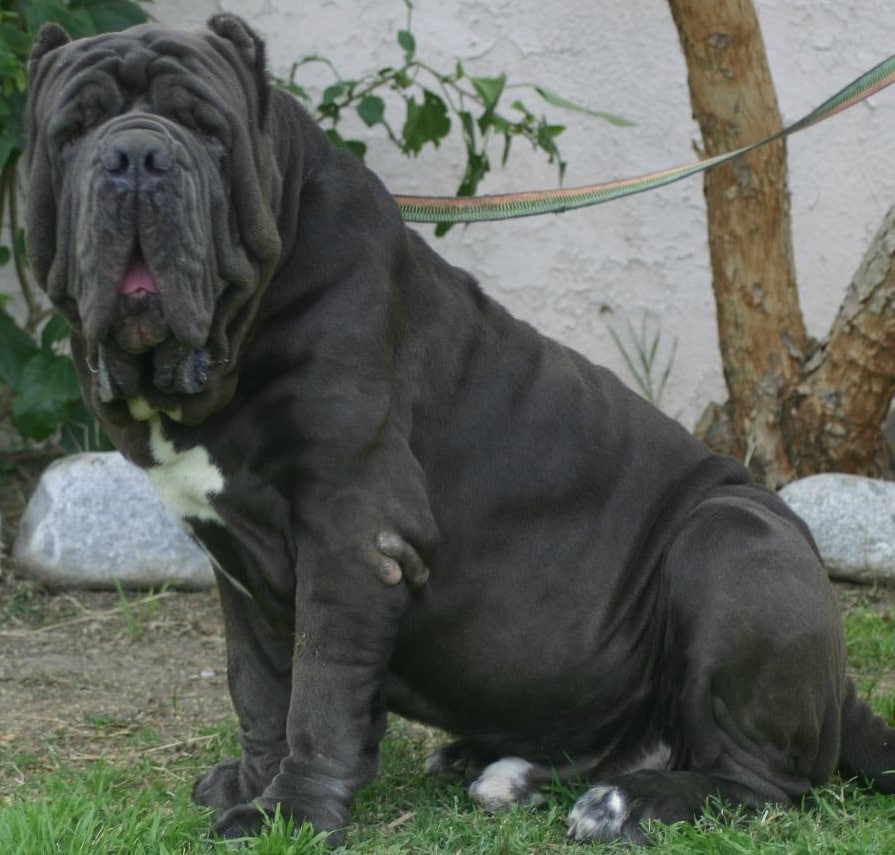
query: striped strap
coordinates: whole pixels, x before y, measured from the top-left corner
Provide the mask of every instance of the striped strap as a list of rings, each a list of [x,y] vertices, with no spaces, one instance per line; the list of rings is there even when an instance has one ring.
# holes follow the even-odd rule
[[[595,205],[669,184],[710,169],[758,148],[816,124],[858,103],[895,82],[895,54],[858,78],[804,117],[765,139],[732,151],[697,162],[622,180],[573,188],[535,191],[461,198],[451,197],[395,196],[404,219],[413,223],[465,223],[518,218],[549,213],[555,213]]]

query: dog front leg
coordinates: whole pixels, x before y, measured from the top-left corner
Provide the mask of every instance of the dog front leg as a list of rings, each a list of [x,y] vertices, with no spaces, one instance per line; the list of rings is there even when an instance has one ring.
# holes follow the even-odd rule
[[[228,682],[231,696],[239,721],[239,739],[242,749],[242,757],[223,760],[198,779],[193,790],[193,800],[198,804],[213,808],[218,815],[237,805],[246,803],[260,796],[276,774],[281,760],[287,754],[286,727],[290,699],[292,644],[287,623],[285,632],[276,632],[256,602],[237,590],[226,576],[218,573],[218,587],[224,617],[228,664]]]
[[[412,596],[409,585],[385,585],[371,567],[376,560],[375,537],[368,538],[375,548],[371,551],[366,544],[333,549],[330,537],[305,538],[299,557],[296,593],[296,622],[290,701],[286,732],[288,751],[271,783],[253,803],[236,806],[225,813],[213,828],[219,837],[235,838],[259,833],[265,817],[278,810],[299,824],[307,819],[319,831],[331,832],[330,843],[337,843],[349,819],[351,801],[359,788],[375,776],[378,763],[378,746],[385,729],[386,713],[383,686],[399,620]]]

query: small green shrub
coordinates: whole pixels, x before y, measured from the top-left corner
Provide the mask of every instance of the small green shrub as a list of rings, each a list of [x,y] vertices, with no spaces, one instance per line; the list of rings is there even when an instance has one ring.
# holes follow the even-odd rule
[[[26,66],[29,49],[43,22],[58,21],[75,38],[124,28],[146,20],[147,14],[138,3],[127,0],[0,0],[0,222],[9,222],[12,246],[0,245],[0,266],[13,262],[25,309],[25,319],[19,324],[0,302],[0,422],[8,417],[23,439],[41,441],[57,437],[66,451],[110,447],[99,426],[81,402],[73,366],[61,343],[68,336],[64,321],[51,315],[30,276],[19,215],[17,166],[23,152]],[[428,144],[436,147],[454,131],[459,133],[466,149],[466,166],[456,193],[462,196],[473,195],[492,166],[489,151],[494,140],[502,141],[501,164],[508,162],[514,140],[523,138],[557,164],[560,181],[566,167],[556,142],[564,129],[508,94],[524,88],[550,106],[597,117],[616,125],[629,124],[621,118],[582,107],[536,84],[510,84],[505,73],[492,77],[470,75],[459,60],[449,71],[439,71],[421,59],[412,26],[412,4],[406,0],[407,24],[395,36],[403,61],[357,79],[344,78],[330,59],[316,55],[304,57],[293,65],[288,79],[275,82],[307,103],[332,142],[363,158],[367,149],[365,142],[343,136],[343,119],[353,111],[368,128],[380,128],[405,156],[417,156]],[[312,107],[309,93],[297,80],[300,71],[312,64],[323,64],[333,72],[333,82],[325,87],[317,105]],[[390,117],[388,104],[403,104],[404,119],[400,127]],[[450,226],[438,226],[435,234],[444,234]]]

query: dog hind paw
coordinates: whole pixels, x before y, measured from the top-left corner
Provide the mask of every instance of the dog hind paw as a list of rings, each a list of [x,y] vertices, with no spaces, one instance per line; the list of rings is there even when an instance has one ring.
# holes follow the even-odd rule
[[[525,805],[534,805],[543,801],[543,797],[537,792],[535,778],[536,767],[524,759],[511,757],[502,759],[488,765],[469,787],[469,796],[482,807],[490,811],[504,809],[516,804]]]
[[[623,838],[639,837],[636,833],[632,835],[627,826],[630,815],[628,800],[621,790],[613,786],[598,785],[591,788],[575,803],[568,817],[568,836],[580,842],[601,842],[606,843]]]

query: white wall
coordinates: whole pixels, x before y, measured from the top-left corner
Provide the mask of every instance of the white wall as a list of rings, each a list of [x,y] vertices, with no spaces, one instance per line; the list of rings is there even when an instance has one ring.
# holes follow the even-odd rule
[[[654,192],[564,215],[458,228],[436,245],[449,260],[474,272],[487,291],[543,330],[628,376],[607,329],[611,323],[620,332],[649,312],[659,319],[664,342],[677,336],[680,344],[663,407],[691,427],[709,400],[724,400],[709,276],[701,179],[694,178]],[[590,118],[546,108],[552,118],[569,125],[559,144],[568,164],[567,187],[627,176],[693,160],[698,131],[690,115],[685,67],[665,0],[460,0],[452,2],[415,1],[414,23],[420,54],[439,67],[449,67],[456,55],[472,73],[490,76],[506,70],[513,81],[536,81],[574,100],[630,118],[637,126],[620,130]],[[825,124],[794,137],[789,145],[795,254],[806,321],[813,336],[824,336],[862,253],[888,206],[895,201],[895,165],[889,153],[895,122],[895,88]],[[756,0],[784,120],[794,120],[894,50],[895,18],[883,0]],[[158,0],[148,9],[164,23],[196,24],[218,9],[242,14],[267,40],[272,71],[285,75],[292,60],[314,51],[335,59],[347,76],[401,61],[394,34],[406,21],[403,0],[325,0],[297,3],[284,0],[198,0],[185,9],[179,0]],[[408,161],[378,134],[369,133],[368,163],[395,193],[452,193],[462,171],[462,152],[452,147]],[[518,144],[508,167],[487,179],[483,193],[555,186],[556,170]],[[311,76],[306,83],[322,86],[323,76]],[[537,96],[524,93],[526,104],[537,104]]]

